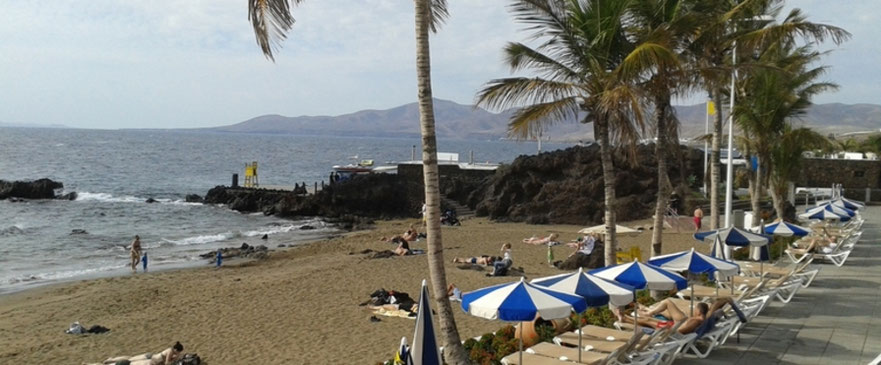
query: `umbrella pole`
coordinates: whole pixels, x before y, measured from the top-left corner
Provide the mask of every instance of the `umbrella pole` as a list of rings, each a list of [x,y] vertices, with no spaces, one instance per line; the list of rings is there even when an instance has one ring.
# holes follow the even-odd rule
[[[639,305],[638,301],[639,300],[635,301],[634,321],[634,333],[637,333],[639,325],[638,322],[638,317]]]
[[[522,327],[523,322],[521,321],[519,325],[520,326],[519,347],[519,360],[518,365],[522,365],[523,364],[522,360],[523,348],[523,339],[524,331]]]
[[[581,327],[582,320],[581,322],[582,315],[583,314],[579,313],[577,319],[577,325],[579,337],[578,352],[578,362],[581,363],[582,361],[582,353],[583,349],[582,344],[582,325]]]

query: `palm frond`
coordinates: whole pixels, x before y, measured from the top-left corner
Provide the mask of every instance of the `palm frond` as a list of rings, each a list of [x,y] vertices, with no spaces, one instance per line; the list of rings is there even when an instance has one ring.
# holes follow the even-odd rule
[[[249,14],[249,18],[253,28],[257,42],[265,56],[274,62],[274,51],[281,47],[281,42],[286,39],[287,33],[292,27],[295,21],[291,13],[291,3],[296,5],[304,0],[249,0],[248,4]]]
[[[515,107],[533,104],[540,104],[568,98],[581,96],[580,89],[574,84],[543,79],[519,77],[520,78],[508,78],[492,80],[478,93],[475,104],[490,110],[495,110],[499,111]]]
[[[574,97],[570,97],[543,103],[534,103],[528,106],[515,111],[509,123],[508,132],[510,136],[520,139],[526,139],[537,136],[541,133],[542,130],[557,123],[575,120],[578,116],[579,111],[578,98]]]
[[[437,33],[441,26],[449,17],[449,13],[447,4],[446,0],[430,0],[429,9],[430,13],[429,18],[429,23],[431,32]]]

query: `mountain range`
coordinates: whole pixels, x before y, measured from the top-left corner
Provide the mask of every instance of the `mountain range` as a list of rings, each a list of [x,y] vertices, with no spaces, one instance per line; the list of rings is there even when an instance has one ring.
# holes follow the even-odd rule
[[[218,132],[255,133],[387,137],[419,137],[420,133],[418,104],[411,103],[386,110],[364,110],[337,116],[309,116],[289,117],[278,115],[264,115],[231,125],[202,129]],[[499,113],[493,113],[477,107],[459,104],[448,100],[435,99],[434,106],[436,122],[436,131],[439,138],[454,139],[493,139],[506,138],[508,121],[512,114],[510,110]],[[795,123],[813,128],[824,134],[837,134],[878,129],[881,125],[881,105],[869,104],[851,104],[832,103],[814,105]],[[681,125],[681,134],[684,139],[704,134],[705,120],[705,104],[676,106],[676,113]],[[592,140],[592,128],[573,121],[569,123],[557,123],[542,134],[546,139],[562,141]]]

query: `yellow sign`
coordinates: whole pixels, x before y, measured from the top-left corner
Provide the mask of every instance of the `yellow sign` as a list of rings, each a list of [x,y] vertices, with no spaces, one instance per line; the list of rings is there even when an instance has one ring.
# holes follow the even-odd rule
[[[715,115],[716,113],[715,105],[713,101],[708,101],[707,104],[707,114],[711,115]]]

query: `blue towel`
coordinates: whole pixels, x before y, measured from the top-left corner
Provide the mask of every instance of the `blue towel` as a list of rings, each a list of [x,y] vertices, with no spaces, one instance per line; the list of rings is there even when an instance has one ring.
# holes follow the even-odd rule
[[[707,333],[713,330],[715,326],[718,321],[722,316],[722,310],[717,310],[706,319],[695,331],[697,338],[700,338]]]

